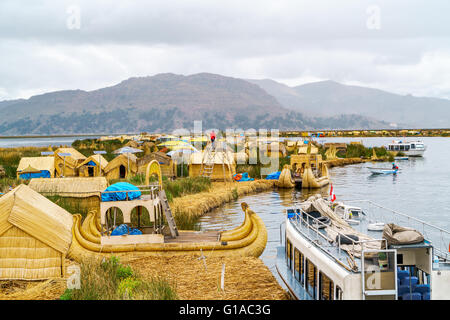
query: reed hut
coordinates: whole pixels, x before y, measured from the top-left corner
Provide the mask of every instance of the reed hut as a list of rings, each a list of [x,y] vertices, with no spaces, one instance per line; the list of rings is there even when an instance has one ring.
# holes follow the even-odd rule
[[[154,152],[147,155],[145,155],[137,160],[138,173],[145,174],[147,165],[153,160],[157,160],[160,165],[162,175],[171,178],[176,178],[176,164],[171,157],[167,156],[164,152]]]
[[[73,218],[71,214],[27,186],[22,184],[0,198],[0,280],[41,280],[65,276],[65,258],[72,240],[72,230]]]
[[[19,163],[17,170],[17,179],[21,179],[26,180],[34,178],[52,178],[55,176],[54,157],[52,156],[50,157],[22,157]]]
[[[138,142],[134,140],[131,140],[127,142],[124,146],[125,147],[138,148],[140,146]]]
[[[44,179],[38,178],[32,179],[29,184],[29,187],[35,191],[45,196],[57,196],[63,199],[64,202],[70,202],[71,205],[78,207],[81,209],[90,209],[99,208],[100,204],[100,192],[104,191],[108,186],[108,183],[105,177],[69,177],[65,178]]]
[[[214,164],[213,170],[210,176],[211,180],[225,180],[232,179],[232,177],[236,172],[236,165],[234,159],[234,154],[226,152],[214,152],[213,160]],[[201,176],[202,170],[203,157],[204,153],[202,152],[197,152],[191,154],[188,166],[189,176],[192,177]]]
[[[137,158],[134,154],[128,153],[130,154],[121,154],[109,162],[104,171],[107,179],[109,180],[114,179],[124,179],[130,176],[134,176],[138,171],[137,162]]]
[[[267,157],[276,157],[281,158],[286,156],[287,155],[287,151],[286,147],[283,143],[279,142],[272,142],[266,146],[267,149],[266,154]],[[261,145],[260,148],[264,148],[265,146]]]
[[[73,177],[78,175],[78,171],[77,169],[80,164],[86,160],[86,157],[74,148],[58,148],[54,153],[54,160],[55,158],[54,164],[56,171],[56,175],[59,176],[69,177]],[[70,153],[70,156],[65,157],[57,155],[61,153]]]
[[[104,171],[107,165],[108,165],[108,161],[100,154],[94,154],[89,157],[79,165],[77,169],[80,177],[93,177],[102,176],[104,175]]]

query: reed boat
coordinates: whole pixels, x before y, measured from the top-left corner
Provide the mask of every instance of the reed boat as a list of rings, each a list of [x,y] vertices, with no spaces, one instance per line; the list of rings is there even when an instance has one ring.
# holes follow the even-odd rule
[[[435,300],[450,299],[450,254],[448,250],[450,239],[450,232],[408,215],[388,208],[369,200],[357,200],[333,203],[317,194],[293,208],[288,209],[286,219],[280,226],[280,245],[277,249],[276,269],[294,299],[309,300]],[[358,223],[349,223],[351,219]]]
[[[117,193],[126,193],[121,197],[124,201],[101,201],[100,210],[96,210],[89,213],[82,223],[82,216],[78,214],[73,216],[72,241],[68,256],[78,261],[87,256],[95,256],[113,253],[119,255],[123,254],[152,255],[202,254],[218,256],[250,256],[259,257],[265,249],[267,238],[267,231],[263,221],[245,202],[241,204],[245,217],[244,221],[241,226],[231,230],[221,231],[206,231],[178,230],[164,191],[162,187],[162,177],[159,164],[154,160],[147,166],[146,177],[146,186],[140,189],[138,198],[131,200],[130,193],[136,193],[136,190],[113,191]],[[130,232],[120,235],[113,235],[119,224],[127,226],[128,230],[137,230],[138,232]],[[158,183],[150,186],[148,178],[152,175],[157,175]],[[122,215],[123,222],[118,222],[118,216],[119,208]],[[133,212],[137,215],[133,221]],[[147,209],[145,214],[143,208]]]
[[[329,184],[329,179],[328,168],[326,164],[322,159],[322,155],[318,153],[318,148],[312,145],[309,140],[307,147],[306,145],[299,148],[299,155],[292,155],[290,161],[290,166],[294,173],[294,179],[297,185],[302,187],[300,188],[311,189],[320,188]]]
[[[120,236],[102,236],[98,215],[90,212],[82,224],[80,215],[74,215],[73,234],[72,243],[67,256],[77,261],[87,256],[109,253],[119,254],[134,253],[146,256],[153,255],[201,254],[219,256],[250,256],[259,257],[265,248],[267,240],[267,233],[263,220],[249,208],[246,203],[241,203],[245,214],[245,219],[241,226],[231,230],[223,231],[207,231],[203,232],[187,230],[179,230],[178,235],[174,239],[170,235],[158,234],[126,235]]]

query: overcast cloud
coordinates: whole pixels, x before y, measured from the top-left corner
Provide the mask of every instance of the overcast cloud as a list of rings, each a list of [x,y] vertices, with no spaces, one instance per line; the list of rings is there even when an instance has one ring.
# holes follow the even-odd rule
[[[1,0],[0,5],[0,99],[28,98],[32,95],[56,90],[73,89],[91,90],[115,84],[130,77],[169,72],[180,74],[207,72],[242,78],[269,78],[291,85],[328,79],[344,83],[373,87],[404,94],[450,98],[450,23],[448,19],[450,1],[399,1],[393,0],[381,1],[347,0],[337,1],[230,0],[102,1],[83,1]],[[76,28],[76,17],[80,9],[80,28]]]

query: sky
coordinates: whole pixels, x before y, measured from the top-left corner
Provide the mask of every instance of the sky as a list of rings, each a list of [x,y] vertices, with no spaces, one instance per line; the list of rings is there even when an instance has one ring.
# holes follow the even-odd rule
[[[368,1],[364,0],[291,0],[226,0],[158,0],[140,1],[24,0],[1,0],[0,5],[0,100],[24,98],[51,91],[76,89],[91,90],[114,85],[130,77],[154,75],[160,73],[192,74],[206,72],[247,79],[271,79],[293,86],[315,81],[332,80],[343,83],[377,88],[401,94],[450,98],[450,0],[423,1],[407,0]]]

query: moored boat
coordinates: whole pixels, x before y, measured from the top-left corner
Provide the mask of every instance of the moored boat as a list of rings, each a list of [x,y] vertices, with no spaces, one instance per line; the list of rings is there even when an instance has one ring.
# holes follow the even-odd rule
[[[450,255],[448,251],[450,232],[413,217],[400,213],[368,200],[351,201],[350,211],[359,211],[351,218],[360,222],[356,225],[350,225],[345,219],[345,214],[335,209],[339,207],[319,195],[315,195],[288,212],[286,219],[280,226],[280,235],[284,233],[277,251],[276,269],[292,295],[295,299],[318,300],[363,300],[368,299],[420,300],[450,299]],[[332,222],[319,229],[320,219],[327,218]],[[383,226],[382,236],[379,234]],[[412,227],[418,228],[421,232]]]
[[[369,167],[368,168],[372,174],[396,174],[398,171],[398,169],[381,168]]]
[[[407,156],[416,157],[422,157],[426,149],[426,148],[425,144],[421,141],[392,141],[394,142],[388,144],[386,148],[387,150],[396,154],[399,152],[401,152]]]

